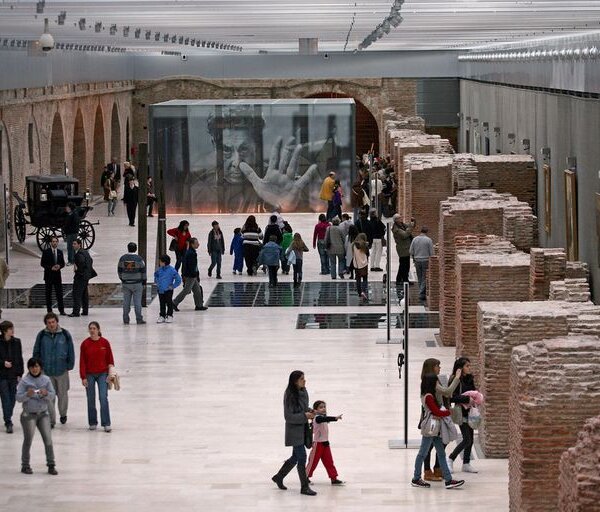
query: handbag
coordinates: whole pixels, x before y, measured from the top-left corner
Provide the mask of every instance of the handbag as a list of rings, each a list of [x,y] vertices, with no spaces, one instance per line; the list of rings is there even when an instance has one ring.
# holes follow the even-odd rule
[[[170,243],[169,247],[169,251],[174,252],[176,252],[178,247],[177,242],[178,241],[174,238],[173,238]]]
[[[479,410],[477,406],[472,406],[469,410],[467,421],[468,425],[474,430],[478,429],[481,423],[481,415]]]
[[[312,448],[313,440],[313,431],[312,424],[308,422],[304,424],[304,444],[307,449],[308,449]]]
[[[425,404],[425,397],[423,397],[423,401],[424,407],[420,430],[423,437],[435,437],[439,435],[441,426],[441,422],[439,418],[435,416]]]
[[[109,193],[109,199],[112,200],[117,199],[117,191],[115,190],[111,190]]]
[[[463,421],[463,409],[461,405],[462,404],[456,403],[452,406],[451,411],[451,418],[453,422],[457,425],[462,425]],[[459,389],[459,394],[462,394],[462,384],[461,382]]]
[[[296,263],[296,255],[294,250],[293,249],[289,251],[287,257],[287,263],[290,265],[295,265]]]

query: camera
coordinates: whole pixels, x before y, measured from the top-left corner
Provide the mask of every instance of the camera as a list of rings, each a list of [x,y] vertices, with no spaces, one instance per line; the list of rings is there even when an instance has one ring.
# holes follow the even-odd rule
[[[45,52],[51,51],[55,46],[55,42],[53,36],[49,32],[48,18],[45,18],[44,23],[44,31],[39,40],[39,44],[42,50]]]
[[[181,56],[181,60],[183,61],[187,61],[188,58],[186,54],[182,54]]]

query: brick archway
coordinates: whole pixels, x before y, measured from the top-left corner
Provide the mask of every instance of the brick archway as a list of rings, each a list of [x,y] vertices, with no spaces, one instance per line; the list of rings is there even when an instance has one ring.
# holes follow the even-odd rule
[[[110,136],[111,140],[110,149],[111,155],[111,159],[115,158],[120,162],[122,153],[121,150],[121,128],[119,119],[118,108],[116,102],[112,106],[111,121],[111,134]]]
[[[101,107],[99,104],[95,114],[93,142],[93,169],[92,173],[93,179],[92,188],[99,193],[103,193],[100,187],[100,178],[106,163],[105,136],[103,116]]]
[[[379,128],[376,120],[367,107],[359,100],[349,95],[338,93],[327,92],[311,94],[306,98],[353,98],[356,104],[355,130],[356,138],[356,153],[361,155],[369,151],[372,145],[377,153],[379,149]]]
[[[72,173],[73,177],[79,180],[80,184],[80,190],[83,190],[88,187],[87,178],[87,160],[86,137],[82,111],[78,107],[74,123],[73,148]]]
[[[59,112],[55,112],[53,120],[50,142],[50,169],[49,167],[50,174],[64,174],[64,166],[66,159],[63,126],[62,119]]]

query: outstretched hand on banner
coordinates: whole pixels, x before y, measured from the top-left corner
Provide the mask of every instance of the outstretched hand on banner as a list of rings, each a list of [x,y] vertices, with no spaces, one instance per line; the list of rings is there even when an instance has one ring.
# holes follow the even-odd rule
[[[300,156],[303,148],[301,144],[295,145],[295,138],[291,137],[283,148],[283,140],[280,136],[276,141],[272,149],[267,170],[264,178],[260,178],[251,166],[245,162],[241,162],[239,168],[250,182],[259,197],[271,205],[280,207],[284,211],[293,211],[297,206],[301,198],[301,192],[318,174],[318,164],[312,164],[303,175],[296,179],[299,170]]]

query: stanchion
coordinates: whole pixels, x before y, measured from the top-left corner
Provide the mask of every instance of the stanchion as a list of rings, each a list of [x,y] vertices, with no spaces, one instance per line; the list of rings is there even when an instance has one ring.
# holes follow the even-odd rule
[[[402,339],[391,339],[391,323],[392,319],[391,306],[391,278],[392,270],[390,245],[391,247],[391,222],[386,222],[386,237],[387,241],[386,258],[386,268],[385,283],[384,283],[386,291],[386,327],[387,335],[385,339],[378,339],[375,344],[398,344],[402,343]]]
[[[418,449],[420,445],[420,439],[416,440],[409,440],[408,433],[408,415],[409,379],[409,308],[410,304],[409,297],[409,283],[404,281],[403,286],[404,303],[403,320],[404,333],[403,340],[403,351],[398,356],[398,362],[399,378],[402,379],[402,370],[404,367],[404,397],[403,412],[404,434],[403,439],[399,440],[395,439],[389,440],[388,445],[390,449]]]
[[[147,210],[146,206],[147,200],[148,155],[148,147],[147,143],[139,143],[138,170],[138,225],[138,255],[141,256],[148,267],[147,251]],[[145,287],[142,296],[142,307],[147,307],[147,291]]]
[[[4,238],[4,243],[5,259],[7,266],[9,263],[10,236],[9,230],[9,226],[11,225],[9,213],[9,193],[7,185],[3,182],[3,207],[4,223],[3,230],[2,234]]]

